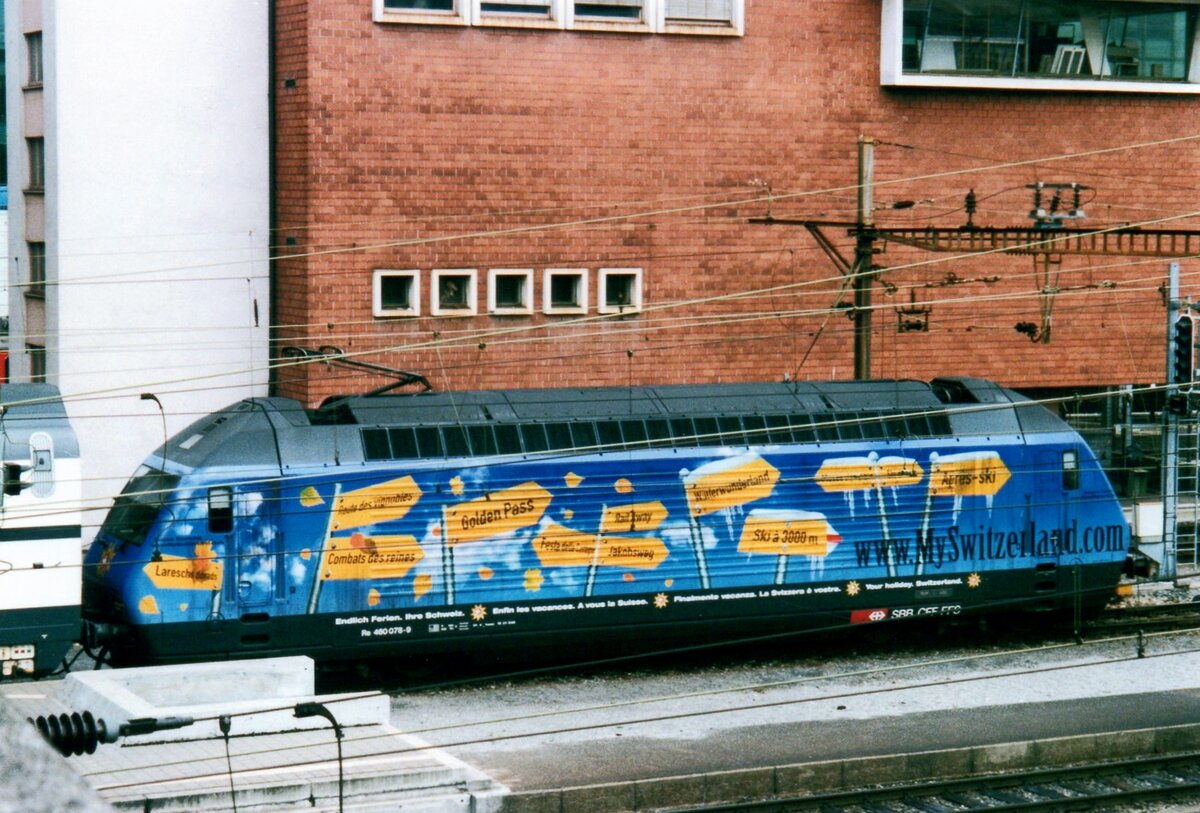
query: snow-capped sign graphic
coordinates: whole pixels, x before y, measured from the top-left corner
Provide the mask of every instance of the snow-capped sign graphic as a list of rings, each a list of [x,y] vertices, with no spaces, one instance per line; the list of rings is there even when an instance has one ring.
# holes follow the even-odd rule
[[[738,547],[740,553],[775,555],[782,556],[802,555],[823,557],[831,553],[842,538],[829,522],[824,514],[810,511],[757,509],[750,512],[744,524]]]

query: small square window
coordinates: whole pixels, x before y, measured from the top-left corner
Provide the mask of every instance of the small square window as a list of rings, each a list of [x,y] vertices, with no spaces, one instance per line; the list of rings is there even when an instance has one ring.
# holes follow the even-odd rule
[[[420,315],[420,283],[419,272],[415,270],[396,271],[392,270],[375,270],[373,281],[373,315],[377,317],[411,317]]]
[[[457,25],[465,25],[469,22],[468,18],[471,0],[373,0],[373,17],[376,22]]]
[[[575,18],[593,18],[607,21],[630,22],[642,22],[644,18],[644,0],[573,0]]]
[[[640,311],[642,306],[642,269],[601,269],[599,273],[599,313],[631,313]]]
[[[491,269],[488,274],[488,313],[503,315],[523,315],[532,313],[532,287],[533,271],[526,269]]]
[[[546,269],[543,274],[543,312],[547,314],[586,314],[588,307],[588,271],[584,269]]]
[[[472,269],[441,269],[432,271],[431,292],[431,313],[436,316],[469,316],[477,313],[476,294],[476,271]]]

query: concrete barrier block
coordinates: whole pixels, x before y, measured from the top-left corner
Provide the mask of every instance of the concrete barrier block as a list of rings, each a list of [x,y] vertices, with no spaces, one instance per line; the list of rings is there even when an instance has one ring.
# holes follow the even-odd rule
[[[1034,745],[1032,741],[988,745],[971,749],[973,767],[975,772],[983,773],[1014,768],[1022,768],[1035,764]]]
[[[702,805],[705,801],[706,779],[704,775],[687,776],[648,780],[641,780],[634,783],[635,797],[635,809],[639,811],[664,808]]]
[[[968,749],[947,749],[945,750],[917,753],[908,755],[905,779],[915,780],[969,776],[973,769],[971,753]]]
[[[767,798],[775,794],[775,768],[763,768],[706,774],[705,801],[709,803],[724,803]]]
[[[799,764],[779,767],[776,770],[776,789],[778,794],[788,796],[820,793],[839,790],[844,787],[842,768],[843,764],[841,760]]]
[[[1155,752],[1160,753],[1170,753],[1200,749],[1200,725],[1182,725],[1168,728],[1159,729],[1156,734],[1155,743]]]
[[[561,813],[562,809],[561,791],[535,791],[527,793],[513,793],[503,799],[501,807],[501,813]]]
[[[904,781],[907,773],[907,755],[886,755],[858,759],[846,760],[843,767],[843,777],[847,786],[853,787],[874,784],[884,784]]]
[[[1096,745],[1097,755],[1103,758],[1114,759],[1148,756],[1155,753],[1155,731],[1147,729],[1134,731],[1106,733],[1096,735]]]
[[[623,782],[610,784],[570,788],[562,790],[562,813],[618,813],[635,810],[635,789],[632,783]]]
[[[1089,735],[1081,735],[1035,741],[1034,746],[1035,758],[1039,764],[1051,766],[1070,764],[1094,760],[1097,756],[1096,737]]]

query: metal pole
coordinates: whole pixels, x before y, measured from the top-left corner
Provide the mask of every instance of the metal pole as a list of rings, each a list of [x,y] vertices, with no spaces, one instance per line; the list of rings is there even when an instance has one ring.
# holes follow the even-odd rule
[[[871,339],[872,317],[871,305],[874,268],[873,264],[875,235],[873,219],[873,200],[872,189],[874,140],[869,137],[860,135],[858,143],[858,181],[855,259],[852,272],[854,277],[854,338],[854,376],[856,380],[870,379],[871,359]]]
[[[1163,412],[1163,447],[1161,476],[1163,497],[1163,549],[1160,578],[1174,580],[1177,574],[1178,451],[1179,417],[1164,407]],[[1174,380],[1173,350],[1174,346],[1174,326],[1179,314],[1179,262],[1170,262],[1169,269],[1167,309],[1166,354],[1166,379],[1169,384],[1183,384]]]

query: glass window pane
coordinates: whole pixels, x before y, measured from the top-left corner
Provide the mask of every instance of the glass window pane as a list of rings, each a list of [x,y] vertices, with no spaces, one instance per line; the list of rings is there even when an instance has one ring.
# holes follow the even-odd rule
[[[690,418],[671,418],[669,421],[670,432],[675,446],[693,447],[698,445],[696,434],[693,422]]]
[[[645,422],[646,427],[647,437],[655,447],[663,447],[672,445],[670,442],[671,434],[670,425],[666,419],[650,419]]]
[[[697,436],[697,445],[704,446],[719,445],[721,442],[716,419],[712,417],[701,417],[694,419],[695,432]]]
[[[557,451],[570,450],[573,446],[572,438],[569,424],[560,422],[550,423],[545,425],[550,450]]]
[[[615,421],[599,421],[596,425],[599,443],[602,447],[602,451],[609,451],[618,450],[623,448],[623,440],[619,423]]]
[[[571,433],[574,446],[578,449],[590,449],[597,446],[597,439],[595,425],[589,421],[582,421],[571,424]]]
[[[717,419],[718,426],[721,436],[722,442],[729,445],[745,445],[745,439],[740,418],[735,416],[722,416]]]
[[[627,447],[646,448],[646,429],[643,421],[639,420],[626,420],[621,422],[621,427],[625,442]]]
[[[420,456],[424,458],[444,456],[440,430],[436,427],[417,427],[415,431]]]
[[[391,459],[391,451],[388,439],[388,433],[386,429],[364,429],[361,434],[364,447],[364,459],[370,461]]]
[[[742,416],[742,423],[745,430],[746,442],[751,445],[760,445],[768,442],[765,430],[765,420],[763,416]]]
[[[768,442],[775,444],[787,444],[793,441],[791,426],[792,420],[790,416],[782,415],[769,415],[765,417],[765,423],[768,428],[767,437]]]
[[[814,427],[817,439],[823,442],[830,441],[836,441],[840,439],[838,428],[835,416],[829,413],[818,413],[813,416]]]
[[[484,425],[475,425],[467,427],[472,454],[479,456],[494,455],[497,451],[496,441],[491,427]]]
[[[813,425],[813,419],[808,415],[792,415],[790,418],[792,426],[792,432],[795,442],[800,443],[812,443],[817,441],[817,431]]]
[[[466,456],[470,454],[470,450],[467,441],[467,436],[464,427],[458,426],[443,427],[443,440],[447,456]]]
[[[415,436],[413,429],[405,427],[393,428],[388,430],[393,459],[406,459],[419,457]]]
[[[861,424],[863,437],[866,439],[880,439],[885,436],[884,425],[879,412],[865,412],[860,414],[859,419]]]
[[[501,454],[520,454],[522,450],[521,438],[517,426],[510,424],[499,424],[495,426],[495,434],[498,452]]]
[[[529,453],[538,452],[544,452],[549,448],[544,429],[540,423],[520,426],[521,436],[524,442],[525,451]]]

